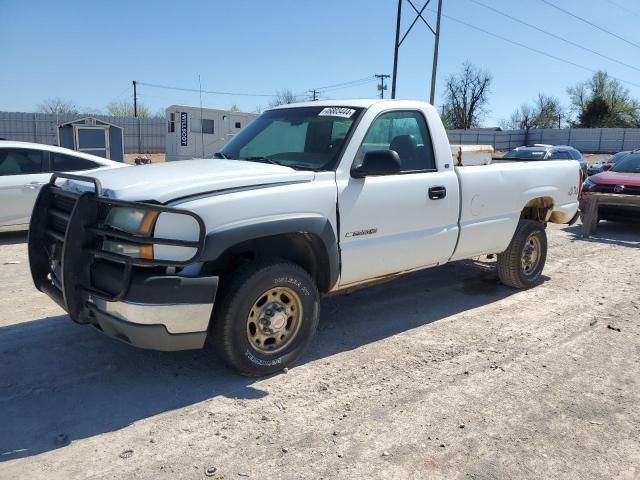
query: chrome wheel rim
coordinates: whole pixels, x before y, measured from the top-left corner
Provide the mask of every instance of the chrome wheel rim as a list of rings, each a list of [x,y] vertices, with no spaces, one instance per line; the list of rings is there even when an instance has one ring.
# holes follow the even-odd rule
[[[286,348],[293,341],[302,326],[303,310],[302,303],[297,293],[288,287],[274,287],[258,297],[251,308],[247,318],[246,333],[251,346],[257,351],[263,354],[275,354]]]
[[[522,269],[524,274],[528,276],[533,275],[536,271],[540,261],[542,248],[540,240],[536,234],[530,234],[524,245],[521,260]]]

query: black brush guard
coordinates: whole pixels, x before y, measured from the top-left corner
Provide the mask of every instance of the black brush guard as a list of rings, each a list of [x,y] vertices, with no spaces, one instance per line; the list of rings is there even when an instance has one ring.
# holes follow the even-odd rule
[[[83,176],[57,173],[52,175],[50,182],[43,186],[35,204],[31,219],[28,240],[28,250],[31,273],[36,288],[45,293],[69,313],[72,319],[78,323],[91,323],[89,297],[95,297],[110,301],[118,301],[124,298],[130,286],[132,272],[135,267],[180,267],[196,262],[202,253],[205,237],[204,223],[198,215],[188,211],[170,208],[159,204],[143,202],[127,202],[104,197],[99,179]],[[113,229],[103,224],[108,209],[114,206],[145,208],[163,213],[186,215],[195,219],[200,229],[198,241],[190,241],[140,236]],[[104,237],[142,245],[166,245],[195,248],[196,252],[192,258],[186,261],[162,260],[135,258],[103,250],[102,245]],[[106,292],[93,286],[91,278],[91,267],[97,261],[105,261],[123,265],[123,273],[119,290],[115,293]],[[57,179],[66,179],[93,185],[93,191],[78,193],[65,190],[56,185]]]

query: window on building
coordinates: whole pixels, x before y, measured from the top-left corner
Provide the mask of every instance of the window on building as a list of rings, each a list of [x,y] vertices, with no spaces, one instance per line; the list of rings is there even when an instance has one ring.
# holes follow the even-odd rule
[[[240,129],[241,127],[241,122],[235,122],[235,127],[236,129]]]
[[[175,131],[175,113],[171,113],[169,114],[168,125],[168,133],[174,133]]]
[[[214,119],[192,119],[191,124],[191,129],[190,127],[191,132],[197,133],[212,134],[214,133]]]

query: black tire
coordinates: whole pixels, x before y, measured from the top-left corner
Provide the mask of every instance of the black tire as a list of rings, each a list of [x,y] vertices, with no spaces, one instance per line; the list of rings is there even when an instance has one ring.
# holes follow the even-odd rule
[[[513,288],[522,289],[530,288],[538,284],[546,261],[547,249],[547,238],[543,225],[538,222],[530,220],[521,220],[507,249],[497,257],[497,269],[499,277],[502,283]],[[537,256],[535,262],[528,262],[525,257],[529,252],[529,261],[534,256],[530,253],[532,248],[537,249]]]
[[[253,262],[245,265],[223,278],[214,312],[212,335],[212,342],[217,352],[227,364],[245,376],[262,376],[278,371],[293,364],[304,353],[314,337],[319,320],[320,298],[316,284],[308,273],[296,264],[284,261],[273,260]],[[295,332],[287,332],[292,317],[284,320],[283,330],[274,334],[277,338],[281,332],[290,336],[277,352],[265,352],[269,338],[263,341],[262,349],[253,343],[258,342],[250,332],[255,334],[256,328],[264,328],[264,323],[249,317],[259,308],[267,308],[268,304],[257,307],[258,302],[278,291],[288,292],[284,297],[292,297],[291,301],[300,306],[297,310],[299,314],[295,321],[298,325]],[[275,302],[282,302],[282,296],[276,296]],[[279,313],[274,314],[286,317],[290,313]],[[276,303],[269,303],[277,308],[282,306]],[[263,330],[258,330],[258,334],[263,334]]]

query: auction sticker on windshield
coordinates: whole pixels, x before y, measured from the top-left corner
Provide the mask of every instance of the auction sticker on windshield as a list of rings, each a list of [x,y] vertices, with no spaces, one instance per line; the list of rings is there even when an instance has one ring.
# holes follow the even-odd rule
[[[329,116],[336,117],[349,118],[357,111],[349,108],[339,107],[327,107],[322,110],[317,116]]]

